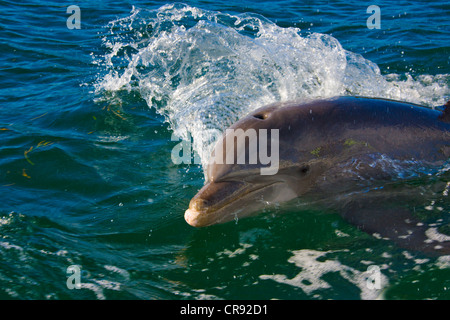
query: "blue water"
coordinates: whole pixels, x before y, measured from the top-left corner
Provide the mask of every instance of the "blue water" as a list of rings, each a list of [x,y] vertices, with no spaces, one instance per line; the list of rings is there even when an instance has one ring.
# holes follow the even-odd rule
[[[206,132],[223,129],[253,109],[274,101],[342,95],[362,95],[408,101],[430,107],[443,105],[450,97],[450,4],[442,1],[375,1],[371,3],[355,1],[191,1],[186,4],[139,1],[77,1],[69,4],[56,1],[0,1],[0,139],[0,299],[375,299],[450,299],[449,257],[430,257],[395,247],[392,243],[366,235],[337,216],[302,207],[266,213],[257,217],[203,229],[194,229],[185,223],[183,216],[190,200],[204,183],[203,167],[210,145],[199,137]],[[200,163],[174,165],[171,156],[172,149],[182,139],[191,139]],[[449,208],[448,189],[435,191],[426,206],[448,214]],[[364,278],[369,265],[380,266],[382,288],[370,290]],[[380,7],[380,29],[367,28],[368,5]],[[68,29],[68,5],[80,7],[80,29]],[[69,266],[80,266],[80,289],[68,288]],[[436,179],[449,181],[448,170],[440,173]],[[427,181],[413,182],[426,189]]]

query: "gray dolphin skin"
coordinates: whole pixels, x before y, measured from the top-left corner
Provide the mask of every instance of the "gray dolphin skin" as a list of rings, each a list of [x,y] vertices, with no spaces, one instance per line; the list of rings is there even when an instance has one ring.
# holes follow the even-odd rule
[[[339,213],[348,221],[367,233],[392,240],[401,247],[439,254],[450,254],[450,236],[441,233],[436,225],[429,225],[414,214],[414,208],[428,201],[427,194],[432,191],[442,195],[441,213],[448,218],[450,182],[446,181],[450,154],[450,103],[446,104],[441,111],[412,104],[382,99],[357,97],[336,97],[334,98],[310,101],[277,103],[256,110],[232,125],[230,129],[254,130],[259,133],[261,129],[278,129],[278,169],[275,174],[262,175],[260,169],[269,165],[258,160],[256,163],[223,163],[211,161],[207,169],[207,181],[203,188],[194,196],[185,215],[185,220],[192,226],[201,227],[222,223],[262,212],[266,207],[296,199],[319,203]],[[432,187],[415,186],[414,180],[423,176],[432,178]],[[222,142],[217,144],[212,156],[231,150],[225,147],[225,135]],[[246,158],[250,157],[248,145],[245,146]],[[267,146],[269,150],[274,141],[269,139]]]

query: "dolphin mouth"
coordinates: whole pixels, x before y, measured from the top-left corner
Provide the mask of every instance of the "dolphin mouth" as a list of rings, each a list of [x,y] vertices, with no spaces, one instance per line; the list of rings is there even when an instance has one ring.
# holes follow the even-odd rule
[[[228,222],[245,209],[245,207],[237,208],[233,208],[228,212],[225,211],[238,201],[242,199],[253,195],[278,183],[277,181],[260,187],[252,188],[246,188],[246,186],[239,188],[229,197],[224,201],[222,201],[215,205],[198,209],[196,205],[191,201],[189,208],[185,212],[184,217],[186,222],[193,227],[206,227],[215,224]],[[196,201],[204,201],[201,197],[197,197],[201,192],[200,190],[196,197]]]

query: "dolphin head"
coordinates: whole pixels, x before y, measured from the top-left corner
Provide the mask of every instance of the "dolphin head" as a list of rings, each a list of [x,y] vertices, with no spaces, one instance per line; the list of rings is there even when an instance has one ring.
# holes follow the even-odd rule
[[[315,155],[311,153],[311,145],[316,143],[309,138],[307,143],[299,144],[298,140],[306,130],[305,126],[310,116],[310,109],[286,104],[270,105],[257,110],[231,126],[216,145],[211,156],[207,170],[207,182],[199,192],[192,199],[188,208],[185,213],[185,219],[191,226],[200,227],[226,222],[251,215],[271,205],[293,199],[306,192],[312,183],[322,171],[320,163]]]
[[[301,175],[307,175],[309,169],[306,165],[303,169],[299,168],[297,174],[295,169],[290,170],[292,174],[277,174],[273,176],[261,176],[259,171],[252,173],[248,172],[223,176],[217,181],[208,181],[206,185],[193,197],[185,214],[185,220],[191,225],[195,227],[201,227],[226,222],[251,215],[267,207],[276,203],[283,202],[296,198],[299,194],[298,188],[295,184],[294,180],[300,180]]]

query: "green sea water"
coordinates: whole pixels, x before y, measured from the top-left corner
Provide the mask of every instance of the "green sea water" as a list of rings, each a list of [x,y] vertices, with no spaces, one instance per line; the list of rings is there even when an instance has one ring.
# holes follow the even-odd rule
[[[375,2],[381,10],[380,30],[367,28],[368,4],[356,2],[264,1],[200,1],[181,4],[139,1],[77,1],[80,12],[80,29],[69,29],[67,5],[56,1],[1,1],[0,48],[0,299],[437,299],[450,299],[450,257],[433,257],[399,248],[394,243],[365,234],[342,219],[336,212],[326,212],[301,203],[269,209],[255,217],[201,229],[192,228],[182,218],[190,200],[204,184],[204,164],[211,149],[211,136],[262,105],[278,101],[344,95],[359,95],[397,99],[431,107],[443,105],[450,97],[449,5],[443,1]],[[448,222],[448,185],[434,192],[419,210]],[[174,164],[171,151],[182,141],[192,142],[192,164]],[[406,184],[429,191],[430,181],[450,182],[448,167],[429,177],[410,180]],[[79,288],[70,289],[71,266],[79,267]],[[369,285],[369,266],[377,266],[379,288]]]

